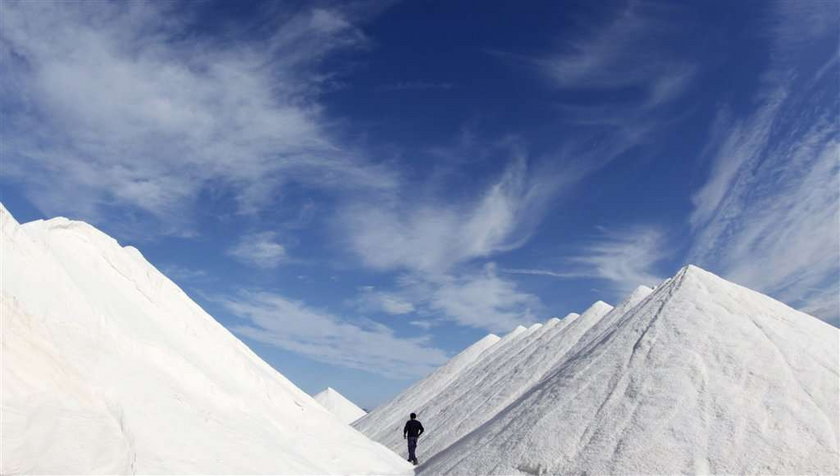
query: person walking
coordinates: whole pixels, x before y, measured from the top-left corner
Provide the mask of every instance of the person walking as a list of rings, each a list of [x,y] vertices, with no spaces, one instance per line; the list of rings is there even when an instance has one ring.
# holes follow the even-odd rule
[[[424,431],[423,425],[416,418],[416,414],[411,412],[410,419],[406,423],[404,427],[404,439],[407,439],[408,453],[408,461],[413,463],[416,466],[418,463],[415,453],[418,438]]]

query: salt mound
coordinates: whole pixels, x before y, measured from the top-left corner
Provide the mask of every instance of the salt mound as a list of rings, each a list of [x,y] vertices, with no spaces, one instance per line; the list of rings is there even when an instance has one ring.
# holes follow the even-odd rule
[[[114,473],[156,473],[411,474],[412,468],[398,456],[344,424],[253,353],[132,248],[123,246],[90,225],[62,218],[19,225],[0,204],[0,244],[2,255],[0,302],[3,323],[2,344],[2,457],[1,474],[41,473],[64,474]]]
[[[342,423],[349,424],[365,415],[367,413],[337,391],[330,387],[327,388],[314,396],[314,399],[325,408],[338,417]]]
[[[726,281],[696,267],[688,266],[633,308],[609,318],[609,326],[595,327],[582,338],[543,380],[485,424],[435,456],[420,469],[426,474],[654,474],[703,473],[838,474],[838,443],[838,329],[761,294]]]
[[[552,319],[543,325],[535,325],[528,329],[520,326],[507,335],[446,385],[436,389],[434,397],[411,409],[425,425],[426,431],[421,439],[418,453],[422,459],[431,457],[490,419],[521,395],[543,375],[562,355],[555,344],[562,339],[572,343],[590,327],[610,311],[612,307],[600,301],[591,306],[583,315],[571,314],[563,319]],[[405,445],[401,431],[408,409],[403,408],[397,417],[402,419],[399,426],[384,430],[367,424],[367,419],[377,417],[382,413],[393,411],[391,405],[376,409],[366,418],[353,425],[364,433],[397,452],[402,452]],[[409,388],[397,399],[410,399],[415,388]]]
[[[398,436],[402,442],[402,432],[404,424],[410,413],[415,412],[427,402],[435,398],[440,390],[444,388],[455,379],[466,369],[495,349],[501,338],[490,333],[451,359],[445,364],[423,379],[419,381],[390,401],[378,407],[360,419],[353,423],[353,426],[375,440],[380,442],[391,436]],[[395,445],[392,449],[397,452],[404,452],[404,447]],[[519,328],[513,332],[520,332]]]

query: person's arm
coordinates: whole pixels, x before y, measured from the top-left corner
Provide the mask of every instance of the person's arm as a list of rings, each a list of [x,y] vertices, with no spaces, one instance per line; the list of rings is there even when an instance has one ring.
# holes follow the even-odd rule
[[[418,437],[423,434],[424,430],[424,428],[420,422],[418,421],[419,430],[418,435]]]
[[[407,433],[409,428],[409,426],[408,422],[407,422],[404,427],[404,429],[403,433],[404,439],[407,437]]]

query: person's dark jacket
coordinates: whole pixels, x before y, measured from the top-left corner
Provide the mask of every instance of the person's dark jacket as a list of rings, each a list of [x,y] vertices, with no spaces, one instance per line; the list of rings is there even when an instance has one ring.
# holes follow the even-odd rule
[[[404,436],[413,437],[419,437],[424,431],[422,424],[417,420],[408,420],[405,425],[404,430]]]

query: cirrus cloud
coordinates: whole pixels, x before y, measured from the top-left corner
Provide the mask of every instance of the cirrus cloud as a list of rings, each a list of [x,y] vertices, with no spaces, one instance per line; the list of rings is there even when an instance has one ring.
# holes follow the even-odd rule
[[[286,248],[277,241],[277,233],[269,231],[243,235],[237,244],[228,250],[228,254],[243,263],[258,267],[267,268],[275,268],[287,259],[287,255]]]
[[[694,208],[689,218],[694,236],[688,259],[718,272],[729,279],[769,294],[835,324],[840,323],[840,165],[840,141],[837,124],[838,99],[836,41],[840,16],[833,2],[780,2],[773,3],[768,31],[774,50],[773,60],[764,75],[764,86],[755,94],[755,107],[747,114],[739,117],[726,108],[722,109],[713,128],[705,156],[710,164],[708,178],[692,197]]]
[[[242,291],[239,295],[219,300],[224,307],[248,323],[231,327],[236,334],[267,344],[304,355],[319,361],[380,374],[393,378],[415,378],[423,376],[448,359],[447,355],[442,351],[430,345],[425,337],[403,338],[396,336],[390,328],[372,321],[349,320],[271,292]]]
[[[266,14],[275,19],[271,26],[242,25],[228,30],[225,38],[182,34],[194,26],[201,3],[173,14],[174,5],[150,2],[8,2],[0,3],[0,88],[4,93],[0,105],[4,118],[0,136],[6,151],[1,175],[19,181],[30,200],[47,215],[65,214],[97,222],[105,215],[119,214],[121,223],[142,222],[146,236],[151,228],[161,233],[190,234],[195,207],[203,196],[229,194],[238,212],[254,212],[271,202],[286,183],[295,182],[322,189],[383,190],[394,186],[397,178],[390,170],[359,159],[333,141],[318,99],[330,76],[318,70],[321,60],[336,50],[365,46],[365,37],[336,9],[278,7]]]

